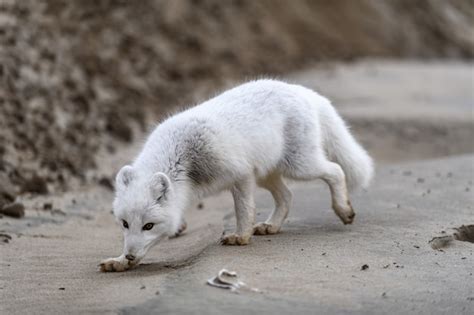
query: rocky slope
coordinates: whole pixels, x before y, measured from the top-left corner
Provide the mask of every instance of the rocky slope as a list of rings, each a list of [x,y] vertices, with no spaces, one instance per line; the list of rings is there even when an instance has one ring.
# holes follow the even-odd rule
[[[314,61],[349,60],[363,56],[472,58],[474,42],[472,35],[474,5],[472,1],[371,1],[367,0],[355,1],[244,1],[116,1],[2,0],[0,8],[0,205],[11,201],[21,192],[45,193],[59,187],[67,188],[72,179],[85,179],[85,171],[94,167],[98,152],[113,153],[116,147],[131,141],[135,130],[145,130],[147,124],[174,106],[197,101],[207,96],[217,87],[224,86],[230,80],[240,80],[259,75],[278,74]]]

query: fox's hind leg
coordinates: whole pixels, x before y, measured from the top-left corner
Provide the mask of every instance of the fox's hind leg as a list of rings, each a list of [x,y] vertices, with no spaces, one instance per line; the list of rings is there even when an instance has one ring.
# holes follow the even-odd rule
[[[263,180],[259,181],[260,186],[270,191],[275,201],[275,207],[268,219],[264,222],[257,223],[254,227],[254,234],[259,235],[274,234],[278,233],[282,225],[288,214],[290,205],[291,205],[292,194],[284,182],[281,174],[274,173]]]
[[[348,192],[345,175],[341,167],[337,164],[326,160],[327,161],[322,162],[321,172],[321,177],[329,186],[331,192],[332,202],[332,206],[335,212],[344,224],[350,224],[354,221],[355,214],[348,196]]]
[[[234,199],[236,219],[237,228],[235,234],[226,235],[221,239],[221,243],[225,245],[246,245],[248,244],[253,233],[253,226],[255,222],[255,205],[254,200],[255,180],[253,176],[235,183],[231,190]]]
[[[332,205],[334,211],[344,224],[350,224],[354,221],[355,214],[349,199],[345,175],[339,164],[331,162],[325,159],[318,159],[320,160],[316,163],[317,167],[316,177],[323,179],[328,185],[331,191]]]
[[[332,205],[334,211],[344,224],[352,224],[355,214],[349,199],[345,175],[339,164],[330,161],[320,153],[316,158],[311,160],[311,162],[306,161],[304,167],[292,173],[290,177],[303,180],[322,179],[327,183],[331,191]]]

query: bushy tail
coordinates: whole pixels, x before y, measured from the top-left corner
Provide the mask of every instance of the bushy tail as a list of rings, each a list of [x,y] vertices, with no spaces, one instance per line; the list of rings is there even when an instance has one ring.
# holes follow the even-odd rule
[[[355,139],[351,134],[343,119],[339,115],[334,108],[328,101],[328,105],[324,104],[321,108],[320,122],[322,126],[322,132],[325,149],[329,160],[340,165],[345,174],[349,190],[356,190],[362,188],[367,188],[373,176],[374,172],[373,160],[359,143]]]

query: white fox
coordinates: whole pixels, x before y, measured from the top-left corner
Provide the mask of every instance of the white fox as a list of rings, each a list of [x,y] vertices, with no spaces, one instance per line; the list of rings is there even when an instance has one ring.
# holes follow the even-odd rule
[[[116,195],[113,206],[114,214],[124,233],[124,247],[122,256],[105,260],[100,265],[102,271],[123,271],[137,265],[151,247],[163,238],[179,234],[186,226],[183,216],[184,211],[205,196],[224,190],[230,190],[234,199],[236,219],[236,233],[223,236],[222,243],[226,245],[247,245],[253,234],[275,234],[279,231],[289,211],[292,195],[283,178],[302,180],[323,179],[330,187],[333,209],[344,224],[351,224],[355,215],[348,197],[348,190],[367,187],[373,175],[373,162],[369,155],[354,139],[343,121],[327,99],[307,88],[273,80],[257,80],[238,86],[199,105],[171,117],[159,125],[150,135],[141,152],[132,164],[123,167],[116,176]],[[276,207],[265,222],[255,224],[254,190],[257,185],[271,191]]]

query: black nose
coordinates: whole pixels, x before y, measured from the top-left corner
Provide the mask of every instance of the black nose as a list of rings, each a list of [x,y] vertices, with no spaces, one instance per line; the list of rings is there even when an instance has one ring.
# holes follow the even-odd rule
[[[128,254],[128,255],[125,256],[126,259],[130,261],[136,260],[134,259],[137,258],[133,255]]]

